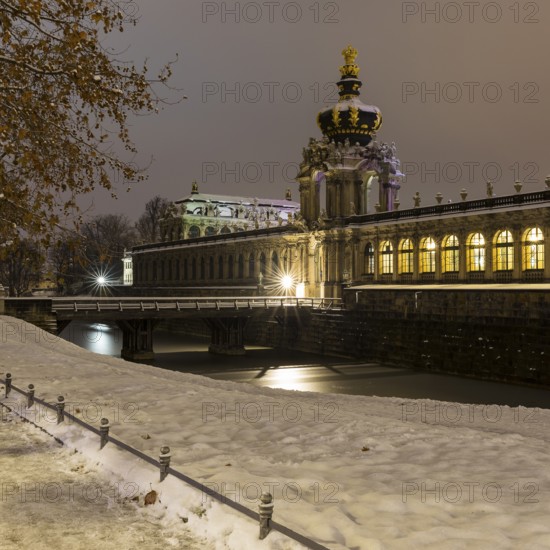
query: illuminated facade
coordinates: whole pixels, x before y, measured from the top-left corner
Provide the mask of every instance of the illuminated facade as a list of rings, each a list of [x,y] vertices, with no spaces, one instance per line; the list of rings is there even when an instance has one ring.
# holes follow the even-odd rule
[[[189,287],[263,287],[262,290],[280,293],[282,277],[291,274],[297,295],[328,297],[341,297],[342,286],[372,284],[441,284],[550,282],[550,266],[548,259],[550,232],[550,178],[546,182],[547,190],[523,194],[517,181],[514,194],[495,198],[492,183],[487,183],[486,198],[468,201],[464,189],[462,202],[442,204],[440,194],[434,206],[421,207],[419,193],[414,196],[415,208],[400,211],[399,192],[402,178],[396,145],[376,142],[376,133],[382,125],[382,114],[377,107],[363,104],[359,99],[361,85],[355,50],[349,46],[344,52],[345,64],[341,69],[339,103],[320,112],[317,120],[323,136],[320,140],[312,138],[302,152],[303,158],[297,178],[300,194],[300,206],[290,201],[277,201],[200,195],[195,184],[189,197],[175,203],[172,214],[163,222],[162,242],[139,246],[133,249],[134,285],[140,287],[167,287],[175,289]],[[217,199],[228,209],[225,216],[215,215]]]

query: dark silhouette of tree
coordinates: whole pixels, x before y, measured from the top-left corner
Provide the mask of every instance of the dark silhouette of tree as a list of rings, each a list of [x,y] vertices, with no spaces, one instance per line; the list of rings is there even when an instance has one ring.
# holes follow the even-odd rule
[[[86,264],[86,270],[89,275],[100,273],[108,275],[110,280],[121,279],[123,270],[122,261],[125,249],[128,250],[137,243],[137,234],[131,222],[125,215],[119,214],[97,215],[82,225],[82,247],[80,254],[84,257]]]
[[[24,295],[30,292],[33,286],[37,286],[40,281],[40,276],[44,260],[43,255],[38,245],[28,239],[22,239],[17,243],[13,243],[4,247],[5,253],[0,260],[0,283],[7,287],[9,295],[17,297]]]
[[[140,239],[146,243],[157,242],[160,240],[160,220],[165,216],[167,211],[171,204],[168,200],[157,195],[149,201],[146,204],[144,213],[140,217],[136,224],[136,228],[138,232]]]

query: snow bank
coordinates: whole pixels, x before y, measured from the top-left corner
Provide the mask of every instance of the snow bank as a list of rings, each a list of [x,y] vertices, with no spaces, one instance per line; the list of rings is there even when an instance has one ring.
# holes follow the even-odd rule
[[[275,520],[333,549],[468,548],[550,548],[550,511],[548,462],[550,410],[544,410],[369,397],[307,393],[262,388],[179,373],[90,353],[18,320],[0,316],[0,373],[11,372],[16,386],[25,389],[30,382],[36,386],[36,396],[53,403],[59,394],[65,396],[68,411],[97,427],[102,416],[110,419],[112,435],[157,459],[161,445],[168,444],[173,452],[171,466],[256,511],[260,492],[268,489],[275,495]],[[56,427],[52,413],[36,406],[26,412],[17,393],[6,400],[87,457],[146,492],[152,487],[161,494],[166,516],[186,518],[185,526],[198,536],[207,536],[219,549],[289,549],[302,547],[275,532],[262,542],[257,540],[258,526],[170,477],[160,484],[155,469],[110,445],[100,452],[97,436],[67,423]]]

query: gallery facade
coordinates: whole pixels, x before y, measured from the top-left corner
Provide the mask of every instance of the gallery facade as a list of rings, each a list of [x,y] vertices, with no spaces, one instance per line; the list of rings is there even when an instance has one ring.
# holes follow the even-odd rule
[[[415,208],[400,210],[399,192],[402,178],[396,145],[376,142],[376,133],[382,125],[382,114],[377,107],[362,103],[359,99],[361,85],[355,50],[349,46],[343,53],[345,61],[338,84],[340,97],[338,103],[320,112],[317,121],[323,136],[320,140],[312,138],[304,149],[297,181],[299,185],[300,204],[292,202],[289,190],[284,199],[260,199],[201,194],[194,183],[189,197],[175,202],[172,210],[162,223],[161,242],[136,246],[132,253],[134,286],[147,288],[226,287],[259,287],[262,291],[278,293],[292,292],[299,296],[340,297],[344,286],[372,284],[441,284],[550,282],[549,242],[550,236],[550,179],[546,179],[546,190],[522,194],[520,182],[516,182],[509,195],[496,197],[491,183],[487,182],[484,199],[468,200],[466,189],[461,192],[462,202],[443,204],[441,194],[436,195],[434,205],[422,207],[419,193],[414,198]]]

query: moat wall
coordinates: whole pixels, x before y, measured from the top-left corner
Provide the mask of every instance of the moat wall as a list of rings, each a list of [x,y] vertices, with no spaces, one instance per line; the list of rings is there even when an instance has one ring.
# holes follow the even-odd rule
[[[250,324],[249,335],[252,341],[277,346],[335,355],[341,355],[417,369],[454,374],[483,379],[550,386],[550,291],[514,289],[507,290],[398,289],[378,288],[366,290],[348,289],[345,293],[346,311],[342,313],[309,313],[305,311],[298,316],[288,313],[285,324],[271,318],[260,325]]]
[[[550,386],[550,292],[544,289],[472,290],[379,288],[366,290],[348,289],[345,293],[346,311],[313,312],[308,309],[267,311],[247,324],[245,343],[256,344],[347,357],[430,371],[454,374],[483,379]],[[188,323],[185,330],[193,334],[209,335],[202,322]]]

